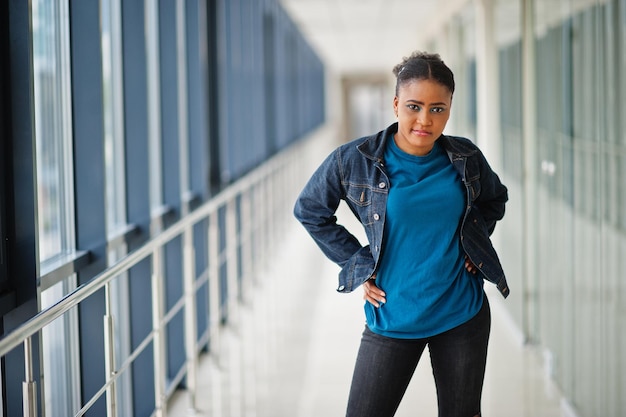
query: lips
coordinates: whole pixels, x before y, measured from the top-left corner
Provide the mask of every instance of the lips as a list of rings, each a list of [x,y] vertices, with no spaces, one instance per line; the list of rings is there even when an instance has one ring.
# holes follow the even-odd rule
[[[430,136],[431,134],[431,132],[423,130],[412,130],[411,133],[415,135],[423,137],[426,136]]]

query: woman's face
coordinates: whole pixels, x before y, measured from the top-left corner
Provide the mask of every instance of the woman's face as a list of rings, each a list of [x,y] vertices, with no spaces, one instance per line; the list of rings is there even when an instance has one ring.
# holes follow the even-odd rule
[[[398,93],[393,102],[394,110],[398,119],[398,131],[395,137],[396,143],[400,149],[407,153],[419,156],[427,155],[433,147],[435,142],[441,135],[449,118],[452,99],[452,94],[447,87],[433,80],[417,79],[399,86]]]

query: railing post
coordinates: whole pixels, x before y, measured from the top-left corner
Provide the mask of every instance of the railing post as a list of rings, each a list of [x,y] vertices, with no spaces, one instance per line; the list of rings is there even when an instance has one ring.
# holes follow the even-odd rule
[[[218,215],[217,211],[210,215],[209,220],[208,240],[209,250],[209,280],[208,284],[209,296],[209,308],[210,344],[213,355],[219,358],[220,354],[219,350],[220,342],[220,327],[221,323],[220,312],[220,293],[219,270],[219,236]]]
[[[237,209],[236,198],[234,197],[226,203],[226,217],[225,221],[226,235],[226,256],[227,288],[228,292],[227,299],[227,306],[228,322],[233,324],[238,322],[238,303],[240,299],[240,287],[238,277],[238,247],[240,240],[237,230]]]
[[[266,209],[267,205],[266,199],[269,198],[268,193],[269,189],[267,181],[263,181],[258,187],[259,194],[257,200],[258,205],[257,209],[259,213],[258,220],[258,235],[259,255],[262,260],[264,266],[265,266],[269,240],[267,235],[269,227],[268,228],[269,217]]]
[[[25,380],[23,383],[23,413],[24,417],[37,417],[37,394],[36,381],[34,380],[34,376],[32,352],[32,337],[27,337],[24,341],[24,350],[25,372]]]
[[[114,339],[114,322],[113,317],[111,314],[111,282],[107,282],[105,286],[105,305],[104,328],[104,341],[105,363],[105,381],[108,382],[114,377],[116,373]],[[116,382],[113,380],[106,390],[107,417],[117,417],[116,394]]]
[[[152,256],[152,318],[154,338],[153,337],[154,360],[154,379],[155,401],[155,410],[153,415],[156,417],[166,417],[166,389],[165,384],[166,368],[165,345],[165,337],[163,329],[164,306],[163,273],[162,246],[154,249]]]
[[[242,390],[241,329],[242,325],[240,307],[240,290],[238,262],[238,247],[240,243],[240,236],[237,229],[237,197],[233,196],[226,204],[226,217],[225,221],[226,235],[226,246],[227,296],[227,315],[228,324],[232,327],[238,327],[239,331],[237,335],[231,332],[228,337],[228,374],[230,403],[230,416],[242,416],[243,396]]]
[[[251,196],[254,185],[249,189],[242,191],[240,203],[240,229],[241,261],[241,281],[242,303],[240,312],[241,316],[240,334],[241,336],[242,386],[243,401],[242,416],[248,416],[253,417],[257,415],[257,407],[258,403],[257,386],[258,365],[257,356],[259,348],[259,341],[255,336],[256,326],[255,319],[256,315],[255,308],[260,302],[255,297],[255,274],[252,252],[252,200]]]
[[[242,192],[240,209],[241,211],[240,217],[241,221],[240,240],[242,261],[241,262],[241,268],[242,281],[241,288],[242,300],[247,301],[247,298],[250,286],[254,285],[254,262],[252,252],[252,224],[251,217],[253,211],[251,205],[252,197],[251,199],[252,190],[249,189]]]
[[[267,259],[269,248],[273,248],[273,240],[272,236],[274,228],[274,217],[271,211],[272,200],[274,197],[274,189],[272,181],[272,174],[270,174],[267,179],[263,187],[263,198],[261,202],[264,217],[263,224],[263,235],[264,259]]]
[[[215,361],[216,367],[212,369],[211,378],[211,415],[218,416],[222,416],[222,394],[221,362],[222,358],[221,353],[221,339],[220,294],[219,271],[219,244],[218,209],[210,214],[208,221],[208,240],[209,276],[208,280],[209,320],[209,342],[211,354]]]
[[[193,227],[188,227],[185,231],[183,237],[183,258],[184,262],[183,267],[183,280],[185,295],[185,308],[184,312],[185,326],[185,344],[187,360],[187,390],[191,397],[191,408],[196,411],[197,370],[198,364],[196,345],[197,340],[196,298],[195,295],[195,257],[193,237]]]

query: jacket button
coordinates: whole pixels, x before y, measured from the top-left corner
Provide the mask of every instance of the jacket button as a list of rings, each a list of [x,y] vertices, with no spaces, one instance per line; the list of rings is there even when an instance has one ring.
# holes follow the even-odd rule
[[[374,220],[378,221],[380,218],[379,214],[377,213],[376,212],[373,216]]]
[[[386,183],[384,182],[380,182],[378,186],[380,187],[378,188],[384,189],[386,187]]]
[[[338,290],[341,291],[343,291],[345,288],[346,287],[342,285],[340,286],[339,286]]]

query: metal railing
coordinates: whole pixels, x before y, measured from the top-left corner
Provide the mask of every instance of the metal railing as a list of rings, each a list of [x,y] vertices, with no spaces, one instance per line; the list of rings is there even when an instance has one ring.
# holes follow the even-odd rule
[[[219,356],[219,336],[229,324],[237,320],[238,308],[259,271],[274,246],[274,241],[285,233],[286,224],[291,215],[294,194],[301,184],[304,141],[300,141],[274,157],[197,208],[101,273],[0,339],[0,358],[22,345],[24,350],[25,372],[22,394],[24,416],[33,417],[38,415],[38,387],[34,369],[33,336],[41,334],[41,330],[100,290],[105,290],[104,340],[105,382],[91,398],[83,400],[82,407],[74,416],[82,416],[101,398],[105,395],[107,417],[116,417],[116,384],[121,375],[129,371],[136,358],[151,346],[154,353],[154,417],[164,417],[167,413],[167,401],[184,377],[191,400],[191,407],[195,407],[197,370],[199,353],[211,341],[209,354]],[[120,364],[115,363],[115,339],[111,284],[114,279],[145,259],[151,259],[152,315],[152,330]],[[183,294],[169,309],[165,309],[164,279],[164,246],[176,238],[181,238],[183,262]],[[185,363],[172,381],[167,378],[167,352],[166,325],[184,309]],[[198,233],[198,224],[203,224],[202,233],[207,233],[207,270],[200,274],[195,271],[194,233]],[[207,328],[204,335],[198,335],[196,296],[199,290],[207,291],[208,311]],[[221,272],[225,271],[226,279],[221,279]]]

